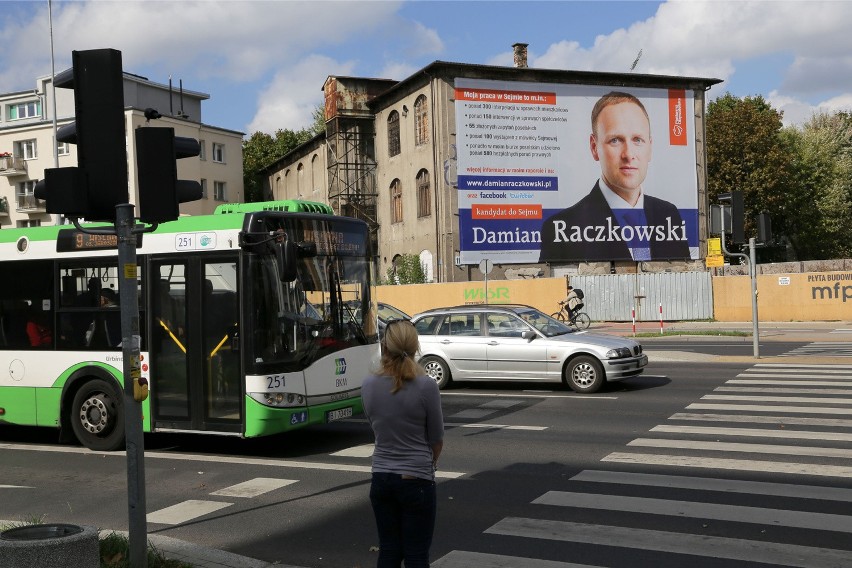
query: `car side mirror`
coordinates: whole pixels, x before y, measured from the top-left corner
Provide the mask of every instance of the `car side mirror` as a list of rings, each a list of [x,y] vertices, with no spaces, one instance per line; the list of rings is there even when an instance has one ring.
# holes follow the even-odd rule
[[[529,341],[530,341],[538,336],[537,335],[533,330],[528,329],[523,331],[522,330],[521,337],[523,338]]]

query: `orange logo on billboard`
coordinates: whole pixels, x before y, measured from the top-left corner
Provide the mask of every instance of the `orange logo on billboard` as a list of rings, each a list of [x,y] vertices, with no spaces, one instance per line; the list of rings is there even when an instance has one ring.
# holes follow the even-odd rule
[[[687,139],[687,125],[685,113],[686,107],[686,95],[685,90],[669,89],[668,93],[669,109],[669,123],[670,145],[677,146],[685,146],[688,144]]]

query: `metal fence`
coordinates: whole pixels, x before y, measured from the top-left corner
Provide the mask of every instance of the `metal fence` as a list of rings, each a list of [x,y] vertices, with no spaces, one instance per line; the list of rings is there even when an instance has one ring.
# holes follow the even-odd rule
[[[580,276],[576,275],[569,276],[572,287],[582,289],[585,295],[585,310],[594,321],[631,321],[634,308],[636,321],[659,321],[661,305],[663,320],[704,320],[713,318],[713,293],[710,272],[673,272],[669,273],[648,273]]]

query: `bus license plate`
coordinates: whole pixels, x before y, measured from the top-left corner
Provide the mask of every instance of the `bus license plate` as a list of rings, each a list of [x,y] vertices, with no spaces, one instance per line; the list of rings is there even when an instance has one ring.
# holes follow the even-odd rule
[[[327,415],[327,422],[329,422],[351,417],[353,416],[353,411],[352,407],[347,407],[337,410],[329,411]]]

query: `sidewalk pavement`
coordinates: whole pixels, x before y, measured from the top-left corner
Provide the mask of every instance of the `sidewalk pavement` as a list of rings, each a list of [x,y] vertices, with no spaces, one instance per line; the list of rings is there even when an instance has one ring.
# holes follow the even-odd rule
[[[262,561],[199,545],[166,536],[148,534],[148,541],[167,558],[182,561],[196,568],[301,568],[296,566]],[[852,321],[835,321],[831,322],[760,322],[758,328],[760,341],[823,341],[852,342]],[[751,333],[753,329],[753,322],[663,322],[663,332],[677,331],[683,335],[648,337],[643,334],[659,333],[661,323],[657,322],[635,322],[635,333],[644,335],[636,339],[643,343],[659,345],[669,341],[705,340],[714,336],[705,334],[709,331],[740,331]],[[755,362],[754,357],[709,355],[685,351],[654,351],[653,359],[657,361],[684,361]],[[634,324],[630,322],[594,322],[590,328],[591,332],[600,332],[632,337],[634,333]],[[839,357],[797,356],[784,358],[784,363],[843,364],[852,364],[852,359],[843,359]],[[751,342],[753,336],[730,336],[720,335],[718,339]],[[128,535],[119,531],[102,531],[102,535],[112,533]],[[689,331],[701,331],[702,335],[689,335]],[[8,521],[0,521],[0,525],[10,525]],[[848,330],[845,335],[835,330]],[[777,357],[762,357],[761,359],[774,359]]]

